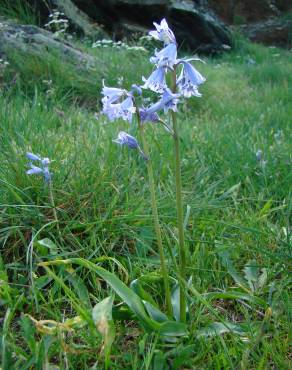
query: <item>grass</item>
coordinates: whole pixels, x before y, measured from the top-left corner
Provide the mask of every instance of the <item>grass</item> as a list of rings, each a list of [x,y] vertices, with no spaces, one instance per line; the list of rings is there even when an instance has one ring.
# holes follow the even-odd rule
[[[107,85],[116,85],[122,75],[127,88],[151,72],[147,53],[106,49],[83,48],[93,54],[104,68],[89,70],[87,75],[76,73],[75,69],[51,55],[44,61],[40,59],[30,60],[13,54],[1,78],[0,111],[1,164],[0,173],[0,295],[2,334],[1,348],[3,369],[48,368],[51,364],[66,369],[103,368],[102,338],[91,319],[92,307],[113,291],[92,272],[80,267],[53,266],[48,270],[38,266],[40,262],[69,258],[83,258],[94,263],[105,257],[102,266],[115,273],[127,284],[142,275],[159,271],[158,258],[153,232],[145,163],[135,152],[121,149],[111,142],[121,128],[136,135],[136,128],[123,122],[109,123],[100,114],[97,120],[94,113],[99,111],[101,80],[105,79]],[[287,369],[291,367],[288,336],[291,317],[289,306],[289,259],[291,255],[291,174],[292,60],[290,52],[251,44],[240,39],[233,52],[208,60],[198,68],[207,78],[207,83],[201,88],[203,99],[192,99],[182,106],[179,116],[182,138],[184,204],[190,206],[190,215],[187,221],[186,238],[190,252],[187,275],[192,278],[192,285],[202,294],[218,291],[241,294],[241,299],[207,298],[208,305],[190,290],[189,336],[174,344],[161,341],[155,333],[146,332],[129,316],[125,321],[115,318],[116,334],[111,354],[111,367],[115,369],[220,369],[224,368]],[[176,254],[174,241],[177,237],[173,172],[173,150],[170,137],[158,127],[148,127],[147,132],[155,173],[165,248]],[[38,177],[27,177],[25,154],[29,150],[52,159],[53,191],[59,220],[60,234],[55,222],[47,188]],[[219,319],[241,325],[242,334],[234,332],[208,336],[201,329]],[[42,320],[51,320],[62,323],[81,314],[85,322],[72,324],[69,331],[52,325],[48,328]],[[161,304],[163,297],[161,281],[146,284],[145,289]],[[245,277],[253,287],[260,282],[259,275],[263,273],[260,287],[242,289],[240,282]],[[246,267],[255,263],[258,268],[255,280],[248,273]],[[257,150],[263,151],[263,162],[256,161]],[[121,302],[116,295],[114,304]]]
[[[36,14],[36,10],[34,6],[25,0],[15,0],[12,2],[9,0],[1,0],[0,7],[0,15],[5,17],[19,21],[19,23],[31,25],[31,24],[38,25],[40,24],[39,15]]]

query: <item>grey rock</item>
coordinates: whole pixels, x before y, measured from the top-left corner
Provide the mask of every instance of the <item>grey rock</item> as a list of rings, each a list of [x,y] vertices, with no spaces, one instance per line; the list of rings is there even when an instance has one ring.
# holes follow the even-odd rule
[[[64,61],[75,65],[79,69],[92,68],[96,66],[96,61],[94,57],[79,50],[66,41],[55,38],[53,34],[36,26],[28,25],[21,25],[13,21],[0,17],[0,55],[9,55],[11,53],[16,51],[21,54],[37,56],[42,58],[46,58],[48,52],[57,53]]]
[[[166,0],[110,0],[106,1],[92,0],[74,0],[76,5],[96,22],[102,24],[107,32],[118,39],[131,36],[135,33],[143,33],[153,28],[153,21],[159,21],[165,17],[177,36],[178,42],[192,51],[211,53],[221,51],[226,49],[226,45],[231,45],[231,37],[229,31],[219,19],[209,10],[207,1],[201,1],[179,0],[174,1]]]
[[[240,26],[239,29],[242,33],[252,41],[262,43],[268,45],[280,46],[283,47],[288,48],[292,46],[292,38],[291,40],[292,32],[292,20],[280,18],[271,18],[265,21],[247,24]]]
[[[103,29],[96,24],[81,10],[70,0],[54,0],[54,3],[59,10],[61,10],[74,26],[86,36],[94,38],[100,38],[108,36]]]

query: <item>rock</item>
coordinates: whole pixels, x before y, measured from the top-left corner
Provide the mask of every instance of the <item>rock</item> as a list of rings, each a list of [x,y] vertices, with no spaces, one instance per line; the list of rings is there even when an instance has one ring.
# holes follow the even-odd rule
[[[255,42],[260,42],[268,45],[272,45],[284,47],[289,47],[291,44],[291,38],[292,28],[291,21],[288,20],[289,17],[285,17],[285,12],[292,10],[292,0],[282,0],[209,0],[209,5],[216,13],[216,14],[228,24],[236,26],[236,30],[242,31],[249,39]]]
[[[108,36],[101,27],[96,24],[81,10],[70,0],[53,0],[57,8],[62,11],[69,20],[75,27],[79,32],[81,31],[83,35],[93,38],[100,38]]]
[[[172,25],[178,40],[180,44],[185,45],[192,50],[205,53],[211,53],[221,51],[226,49],[226,46],[231,46],[231,41],[229,32],[225,26],[214,15],[211,11],[207,11],[206,7],[195,6],[193,2],[179,1],[174,1],[169,9],[169,16],[170,24]]]
[[[269,0],[209,0],[209,5],[216,13],[222,19],[229,24],[257,22],[259,21],[268,19],[270,17],[278,16],[280,12],[278,8],[275,5],[273,1]]]
[[[17,51],[19,53],[46,58],[48,52],[59,53],[60,57],[66,62],[73,64],[79,69],[84,69],[96,66],[95,58],[77,49],[67,42],[55,38],[53,34],[38,27],[29,25],[21,25],[13,21],[0,17],[0,55],[9,55],[9,53]]]
[[[97,22],[103,24],[106,31],[118,39],[131,36],[135,33],[141,33],[153,28],[153,21],[159,21],[165,16],[177,36],[178,42],[186,48],[196,51],[210,53],[225,50],[226,45],[231,45],[231,39],[229,31],[219,19],[207,8],[206,3],[201,1],[179,0],[175,1],[163,0],[109,0],[101,3],[99,0],[74,0],[74,3],[84,12]]]
[[[277,18],[272,18],[263,22],[259,22],[247,25],[243,25],[239,27],[240,31],[245,35],[251,40],[255,42],[259,42],[268,45],[273,45],[287,48],[291,47],[292,42],[290,38],[291,36],[292,24],[292,20]]]

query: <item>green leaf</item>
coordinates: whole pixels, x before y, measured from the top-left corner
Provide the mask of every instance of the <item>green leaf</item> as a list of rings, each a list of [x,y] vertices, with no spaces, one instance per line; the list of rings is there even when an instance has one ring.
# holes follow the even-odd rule
[[[177,283],[172,290],[171,297],[171,301],[173,312],[174,317],[176,321],[180,321],[180,288],[178,283]]]
[[[167,316],[156,307],[151,304],[151,303],[147,301],[143,301],[145,307],[148,313],[152,319],[158,322],[164,322],[169,320]]]
[[[88,291],[83,281],[79,276],[66,271],[64,271],[65,278],[64,281],[68,280],[71,283],[75,290],[79,298],[86,307],[91,307],[91,305]]]
[[[190,205],[187,205],[186,213],[183,224],[184,229],[186,229],[186,227],[187,227],[190,215],[191,207]]]
[[[249,290],[246,283],[245,279],[237,272],[234,266],[232,260],[231,262],[230,256],[227,250],[225,249],[221,249],[221,248],[217,246],[216,248],[219,256],[223,265],[225,266],[228,272],[232,277],[236,283],[244,289],[247,290]]]
[[[22,333],[23,337],[27,343],[31,352],[34,353],[36,350],[36,343],[35,338],[34,336],[36,331],[35,327],[29,317],[22,315],[21,317],[20,326],[21,324]]]
[[[164,370],[168,368],[165,355],[164,355],[162,351],[158,350],[156,350],[154,354],[153,363],[153,370]]]
[[[119,296],[129,307],[148,329],[159,331],[160,327],[158,323],[150,319],[146,312],[142,301],[136,293],[129,288],[119,279],[112,273],[99,266],[96,265],[91,262],[81,258],[71,258],[73,259],[61,260],[49,261],[40,263],[39,266],[60,265],[77,264],[86,268],[96,273],[110,285],[113,289]]]
[[[255,260],[251,260],[249,261],[248,261],[244,268],[245,277],[252,292],[254,292],[256,291],[256,287],[257,277],[259,269]]]
[[[233,299],[247,301],[258,305],[263,307],[267,307],[268,306],[266,302],[262,299],[248,293],[243,292],[234,290],[235,291],[215,292],[211,292],[203,294],[204,297],[209,300],[220,299]]]
[[[40,255],[44,256],[48,255],[48,252],[53,256],[58,254],[58,249],[56,245],[48,238],[44,238],[44,239],[37,241],[35,243],[37,249],[40,254]]]
[[[52,280],[52,278],[46,274],[42,276],[41,276],[36,279],[35,280],[35,286],[37,289],[41,289],[51,282]]]
[[[99,322],[105,319],[106,321],[112,320],[112,310],[114,298],[113,296],[109,296],[101,301],[95,305],[92,311],[92,315],[95,325],[99,324]]]
[[[123,303],[121,303],[121,304],[113,306],[112,315],[113,313],[113,319],[116,320],[132,320],[134,319],[134,315],[132,311],[130,310],[128,306],[127,306]]]
[[[250,261],[248,261],[244,268],[245,277],[252,292],[256,292],[264,286],[266,282],[267,278],[267,273],[266,269],[262,269],[262,273],[261,270],[254,259]]]
[[[142,227],[140,232],[136,247],[138,257],[145,258],[148,252],[151,248],[150,246],[152,245],[154,235],[153,234],[152,228],[148,227]]]
[[[173,312],[174,317],[176,321],[180,321],[180,287],[178,283],[176,281],[176,283],[172,290],[171,295],[171,301]],[[188,303],[186,306],[186,311],[187,317],[189,312],[188,305]],[[187,284],[190,285],[192,281],[192,278],[190,278]]]
[[[257,284],[257,288],[260,289],[262,289],[265,285],[267,281],[268,276],[267,274],[267,270],[268,269],[264,268],[263,267],[262,272],[258,278]]]
[[[140,320],[144,327],[148,330],[157,332],[165,336],[183,336],[187,334],[187,328],[185,324],[177,322],[171,321],[160,323],[150,318],[146,312],[145,308],[141,299],[134,291],[129,288],[118,278],[112,273],[99,266],[97,266],[91,262],[82,258],[70,258],[72,259],[50,261],[39,263],[39,266],[46,267],[50,265],[66,265],[77,264],[86,268],[96,273],[107,282],[118,295],[124,301]],[[52,274],[55,279],[58,278]]]
[[[159,332],[161,335],[168,336],[176,337],[179,336],[186,336],[188,333],[186,324],[180,322],[170,321],[166,321],[160,325]]]
[[[261,217],[269,213],[269,211],[273,204],[273,199],[269,199],[264,205],[262,209],[260,210],[259,215]]]
[[[104,342],[105,364],[105,369],[109,368],[110,364],[110,357],[111,347],[115,337],[115,328],[114,323],[112,317],[112,310],[114,298],[115,297],[111,296],[104,299],[100,302],[96,304],[92,311],[92,317],[97,329],[103,337]]]
[[[195,354],[197,350],[197,345],[193,344],[192,345],[188,345],[184,344],[179,345],[173,349],[169,351],[168,350],[167,356],[173,358],[173,360],[171,368],[174,370],[178,370],[187,368],[192,368],[191,365],[191,361],[195,356]]]
[[[153,305],[156,306],[156,303],[152,297],[148,292],[146,292],[142,286],[141,281],[143,279],[139,278],[134,280],[133,280],[130,285],[130,287],[141,299],[149,302]]]
[[[241,182],[238,182],[240,183],[234,185],[226,191],[217,199],[222,200],[223,200],[229,197],[230,196],[236,197],[240,188],[241,184]]]
[[[221,335],[225,333],[234,333],[242,336],[243,335],[247,335],[247,332],[238,324],[236,324],[228,322],[215,322],[197,331],[197,337],[211,337]]]

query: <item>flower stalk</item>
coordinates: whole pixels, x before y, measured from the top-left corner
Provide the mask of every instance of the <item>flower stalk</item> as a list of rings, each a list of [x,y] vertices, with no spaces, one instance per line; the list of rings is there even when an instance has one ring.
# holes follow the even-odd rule
[[[149,156],[149,150],[147,142],[145,138],[144,125],[142,124],[139,110],[136,106],[136,112],[138,124],[142,145],[143,152],[148,159],[146,162],[147,167],[149,184],[151,199],[151,204],[154,226],[157,242],[162,272],[165,291],[167,313],[171,318],[172,314],[171,295],[169,281],[169,275],[164,252],[162,240],[161,229],[159,219],[157,203],[155,188],[155,184],[153,171],[152,162]]]
[[[142,77],[143,85],[133,85],[130,91],[118,88],[103,86],[103,113],[107,115],[110,121],[122,119],[131,123],[133,114],[136,113],[142,144],[142,150],[136,139],[125,132],[120,132],[115,142],[137,151],[147,162],[152,211],[159,252],[166,295],[167,312],[171,316],[172,310],[168,270],[165,260],[158,214],[153,169],[144,132],[144,127],[146,122],[154,124],[160,123],[163,128],[174,138],[174,163],[176,198],[178,236],[178,252],[179,256],[178,267],[178,277],[180,289],[179,305],[180,309],[180,322],[186,322],[186,312],[187,308],[185,287],[186,281],[186,259],[188,255],[188,248],[185,242],[184,231],[181,168],[179,128],[177,122],[177,106],[183,99],[202,96],[198,89],[206,80],[191,63],[195,61],[201,61],[198,57],[184,58],[177,58],[177,45],[175,37],[164,18],[163,18],[160,24],[154,22],[155,30],[149,32],[150,36],[163,43],[163,47],[160,51],[156,50],[155,55],[150,58],[150,62],[156,66],[148,78]],[[157,101],[152,104],[145,106],[146,101],[142,96],[145,88],[161,95]],[[172,123],[172,127],[160,118],[160,113],[169,114],[169,110]],[[135,93],[142,97],[142,107],[138,108],[134,97]],[[169,88],[167,75],[171,75],[171,88]],[[176,260],[173,265],[177,266]]]
[[[174,163],[175,173],[176,195],[177,220],[178,228],[179,250],[179,271],[180,277],[179,281],[180,287],[180,322],[186,322],[186,299],[184,287],[183,282],[186,278],[186,248],[184,235],[183,216],[182,188],[181,173],[180,146],[180,142],[178,126],[177,121],[177,116],[175,111],[171,111],[173,127],[174,151]],[[175,93],[176,91],[176,73],[174,68],[172,75],[172,92]]]
[[[52,183],[51,179],[48,183],[49,194],[50,202],[52,207],[54,219],[56,223],[59,236],[61,236],[61,233],[59,224],[59,220],[57,214],[54,198],[53,193]]]

